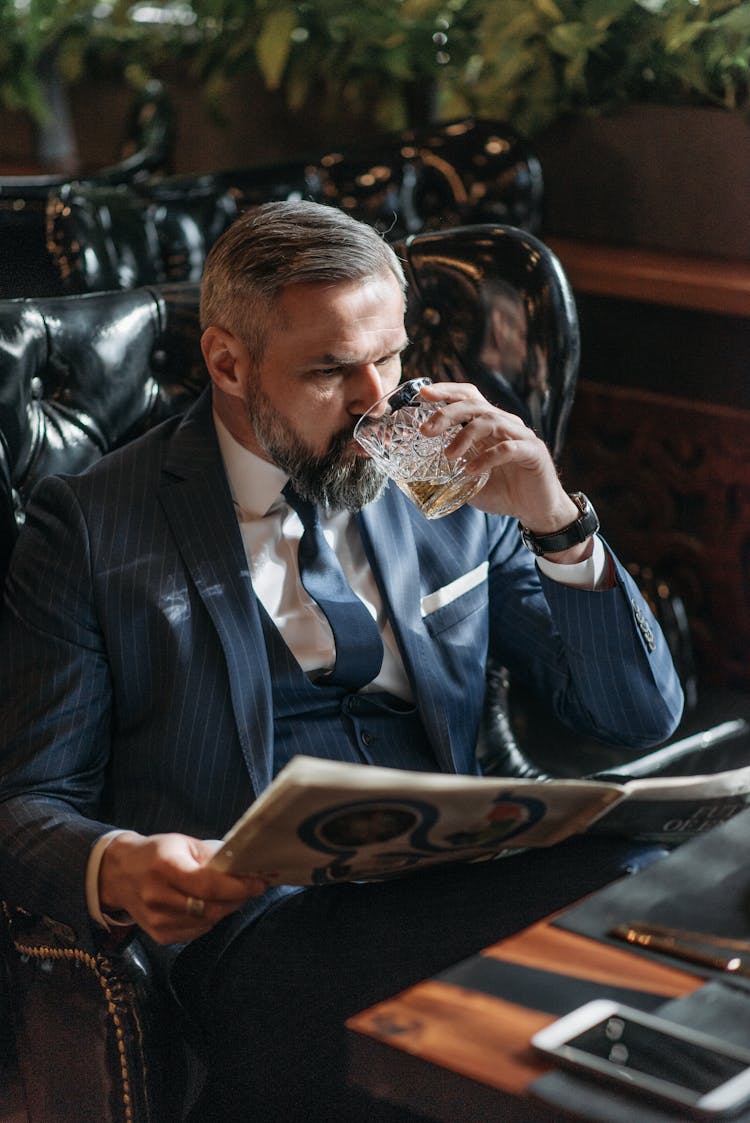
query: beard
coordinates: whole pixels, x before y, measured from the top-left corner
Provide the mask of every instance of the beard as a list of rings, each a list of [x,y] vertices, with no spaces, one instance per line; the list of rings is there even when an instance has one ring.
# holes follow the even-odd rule
[[[358,510],[380,497],[389,479],[371,458],[352,455],[351,446],[354,425],[335,434],[331,439],[328,450],[322,455],[315,454],[304,438],[291,430],[288,423],[274,407],[262,389],[250,383],[249,414],[256,438],[268,457],[280,468],[288,474],[294,488],[302,498],[331,510]]]

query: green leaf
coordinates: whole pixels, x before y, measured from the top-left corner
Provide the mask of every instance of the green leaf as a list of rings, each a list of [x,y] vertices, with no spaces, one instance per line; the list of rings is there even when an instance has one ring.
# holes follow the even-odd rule
[[[303,106],[306,100],[310,86],[310,78],[300,73],[295,73],[289,76],[286,86],[286,94],[287,104],[292,111],[299,111]]]
[[[375,114],[378,128],[386,132],[396,131],[404,128],[407,124],[403,98],[397,93],[391,89],[382,91],[377,103]]]
[[[521,41],[542,30],[538,16],[533,10],[524,8],[501,30],[498,37],[501,42]]]
[[[445,5],[438,0],[402,0],[401,7],[401,11],[402,17],[406,20],[419,20],[433,18],[440,13]]]
[[[664,47],[667,53],[677,53],[689,46],[702,36],[709,25],[702,21],[696,21],[678,28],[665,37]]]
[[[586,24],[605,29],[625,15],[628,11],[632,11],[633,0],[585,0],[580,7],[580,21]]]
[[[750,36],[750,3],[744,2],[738,6],[718,17],[712,25],[718,33],[735,33]],[[746,50],[750,51],[750,44],[746,40],[745,45]]]
[[[278,89],[288,60],[292,44],[291,35],[299,20],[293,8],[282,7],[272,11],[265,19],[256,42],[255,51],[257,62],[267,87],[272,90]]]
[[[555,23],[563,22],[565,17],[558,6],[551,0],[533,0],[533,6],[539,13]]]
[[[606,40],[606,32],[602,29],[589,27],[579,22],[572,22],[559,25],[549,31],[547,40],[552,50],[569,59],[574,59],[601,45]]]

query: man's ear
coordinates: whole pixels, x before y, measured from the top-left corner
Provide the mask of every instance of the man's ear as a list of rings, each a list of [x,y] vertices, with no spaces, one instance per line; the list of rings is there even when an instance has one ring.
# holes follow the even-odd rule
[[[227,395],[244,398],[249,366],[249,357],[246,347],[236,336],[222,328],[212,326],[206,329],[201,338],[201,348],[206,366],[214,384]]]

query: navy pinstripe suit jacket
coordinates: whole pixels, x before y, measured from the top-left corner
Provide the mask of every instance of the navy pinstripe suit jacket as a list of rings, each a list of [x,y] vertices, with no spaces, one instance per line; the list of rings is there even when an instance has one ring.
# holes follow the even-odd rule
[[[188,413],[107,457],[81,476],[47,479],[39,486],[13,559],[0,628],[0,883],[6,896],[25,907],[61,919],[85,939],[90,936],[83,875],[91,844],[108,826],[127,826],[145,833],[176,830],[202,837],[220,837],[272,776],[273,735],[270,680],[258,609],[211,418],[208,392]],[[440,521],[427,522],[394,487],[358,515],[364,545],[381,590],[439,768],[472,773],[488,647],[516,674],[543,691],[566,722],[611,741],[642,748],[667,738],[679,718],[682,696],[665,642],[630,577],[618,566],[616,588],[594,594],[566,588],[541,578],[511,519],[484,515],[469,506]]]

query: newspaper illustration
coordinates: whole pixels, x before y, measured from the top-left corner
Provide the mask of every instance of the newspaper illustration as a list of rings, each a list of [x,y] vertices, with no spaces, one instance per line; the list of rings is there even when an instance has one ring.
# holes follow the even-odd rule
[[[750,803],[750,766],[715,775],[634,780],[624,784],[592,780],[525,780],[417,772],[296,756],[229,831],[210,865],[238,875],[260,875],[271,884],[321,885],[347,881],[381,880],[441,862],[486,860],[526,847],[548,846],[588,830],[609,830],[610,817],[630,804],[635,812],[623,827],[612,821],[613,832],[657,838],[666,833],[675,840],[727,818]],[[692,822],[687,830],[668,824]]]

